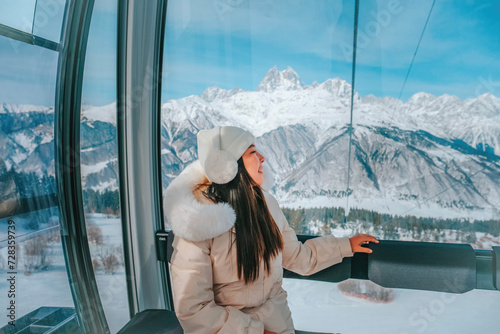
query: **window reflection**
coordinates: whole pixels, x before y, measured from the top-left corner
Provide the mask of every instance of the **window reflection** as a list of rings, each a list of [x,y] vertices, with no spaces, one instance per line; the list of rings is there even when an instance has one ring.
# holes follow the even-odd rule
[[[500,74],[491,64],[500,52],[500,45],[492,34],[487,33],[492,18],[490,12],[495,6],[493,2],[485,3],[485,7],[430,1],[409,4],[370,3],[360,6],[360,28],[366,38],[358,50],[357,90],[362,96],[355,104],[355,121],[352,147],[356,156],[352,175],[360,175],[353,186],[351,206],[355,211],[355,220],[367,225],[380,237],[386,239],[458,243],[468,243],[479,249],[487,249],[500,244],[499,231],[500,217],[494,203],[498,202],[498,151],[491,137],[479,134],[494,131],[491,125],[495,118],[491,111],[499,100],[491,91],[476,89],[486,71],[491,77]],[[449,25],[461,22],[468,27],[461,38],[457,38],[456,31]],[[490,61],[483,62],[471,57],[471,53],[482,52]],[[488,40],[486,49],[478,40]],[[361,212],[360,207],[374,212]]]
[[[14,300],[16,307],[16,320],[42,307],[66,307],[73,308],[73,301],[70,290],[61,241],[57,206],[46,210],[35,211],[11,217],[0,219],[0,272],[6,277],[15,276],[15,297],[11,299],[2,298],[2,307],[8,308],[10,300]],[[15,260],[9,257],[13,250],[8,247],[8,240],[15,240]],[[15,239],[9,239],[7,226],[15,226]],[[6,280],[1,280],[0,287],[4,291],[9,291],[10,283]],[[10,319],[3,317],[0,321],[0,327],[5,326]],[[13,262],[16,264],[14,269],[10,266]]]
[[[0,36],[0,59],[5,64],[10,64],[10,66],[1,66],[0,71],[1,75],[0,82],[2,89],[0,93],[1,108],[3,117],[9,117],[5,114],[11,114],[18,113],[17,117],[21,118],[29,112],[34,112],[38,115],[47,114],[47,115],[38,117],[49,117],[49,114],[53,113],[58,56],[56,52],[39,47],[37,47],[13,40]],[[6,132],[6,127],[16,123],[10,123],[2,122],[1,124]],[[32,118],[26,118],[29,123]],[[5,152],[3,149],[0,154]],[[4,158],[5,161],[9,160]]]
[[[128,299],[123,256],[123,244],[118,189],[118,177],[117,154],[118,147],[116,126],[116,57],[117,11],[117,1],[95,1],[88,42],[83,84],[80,132],[80,146],[81,170],[86,229],[94,272],[101,300],[111,332],[117,332],[129,321]]]
[[[55,79],[57,68],[57,53],[49,50],[0,37],[0,57],[5,65],[0,68],[0,204],[0,271],[4,278],[11,271],[16,278],[16,318],[18,319],[42,307],[53,307],[49,313],[65,309],[65,315],[74,314],[72,297],[70,291],[61,242],[57,203],[57,194],[54,175],[54,111]],[[2,309],[7,309],[10,299],[2,297]],[[7,280],[1,280],[0,289],[7,291]],[[10,318],[2,317],[0,327],[6,325]],[[9,249],[9,241],[15,241],[13,248]],[[15,261],[8,256],[15,252]]]
[[[491,27],[498,27],[498,6],[493,0],[482,4],[430,1],[415,2],[360,2],[356,75],[353,110],[352,140],[349,136],[354,10],[354,2],[308,2],[306,9],[298,2],[233,2],[215,6],[193,2],[169,1],[166,27],[162,103],[162,174],[164,187],[190,163],[196,159],[196,132],[218,125],[237,125],[248,129],[257,135],[257,145],[275,174],[274,191],[290,224],[298,234],[347,236],[366,233],[393,240],[471,244],[477,250],[500,245],[499,183],[498,146],[495,141],[499,133],[497,112],[500,93],[494,84],[500,77],[498,62],[500,47]],[[389,292],[350,281],[339,289],[337,284],[287,279],[285,284],[296,327],[303,330],[357,333],[379,324],[380,333],[438,333],[454,328],[491,332],[499,323],[488,310],[498,307],[495,291],[475,290],[462,295],[395,289]],[[373,294],[387,295],[388,299],[381,304],[366,299]],[[481,323],[469,323],[471,311]],[[456,23],[461,22],[462,38],[456,32]],[[397,314],[386,327],[387,314]],[[460,322],[450,321],[457,314]],[[300,31],[289,25],[291,21]]]
[[[7,0],[2,2],[2,10],[0,14],[0,24],[2,24],[28,33],[32,33],[32,28],[34,12],[36,3],[36,0]]]
[[[287,25],[301,8],[299,4],[292,5],[286,13],[276,11],[280,3],[268,6],[252,5],[248,8],[234,4],[222,12],[208,6],[203,17],[189,5],[173,2],[169,4],[165,49],[167,62],[163,85],[164,117],[163,182],[165,186],[196,156],[193,147],[197,129],[232,123],[248,128],[257,135],[260,148],[276,175],[275,192],[297,232],[316,235],[329,234],[372,233],[383,239],[469,243],[476,248],[490,249],[492,245],[499,245],[500,220],[494,203],[500,199],[496,180],[499,170],[493,137],[474,136],[483,131],[498,132],[496,125],[490,130],[494,115],[489,112],[499,102],[492,92],[466,100],[470,96],[445,76],[437,78],[434,71],[455,62],[464,69],[462,77],[483,73],[487,68],[481,63],[465,63],[456,57],[456,53],[466,55],[470,50],[463,48],[457,51],[444,45],[436,50],[433,43],[451,36],[450,25],[441,30],[444,20],[474,21],[489,16],[485,8],[475,8],[473,17],[464,16],[466,5],[440,4],[434,6],[433,0],[410,4],[374,3],[360,5],[358,30],[356,92],[354,97],[352,139],[349,132],[352,54],[352,27],[354,6],[325,5],[319,2],[305,12],[323,13],[310,22],[301,17],[304,28],[294,41],[288,39]],[[299,52],[293,47],[308,33],[312,33],[320,26],[330,33],[329,53],[313,43],[323,41],[324,34],[302,45],[311,47],[310,52]],[[480,25],[468,30],[464,41],[456,42],[476,44],[474,35],[491,41],[490,55],[498,54],[500,47]],[[472,110],[479,115],[472,128],[466,116]],[[261,35],[254,22],[265,23],[269,35]],[[332,67],[316,73],[326,58]],[[475,91],[474,86],[465,81],[471,91]],[[311,54],[321,57],[312,62]],[[251,73],[245,79],[238,74]],[[442,82],[438,90],[433,83]],[[488,67],[497,76],[496,69]]]
[[[59,43],[64,13],[66,4],[66,0],[37,0],[36,3],[35,13],[33,23],[33,34],[40,37]]]

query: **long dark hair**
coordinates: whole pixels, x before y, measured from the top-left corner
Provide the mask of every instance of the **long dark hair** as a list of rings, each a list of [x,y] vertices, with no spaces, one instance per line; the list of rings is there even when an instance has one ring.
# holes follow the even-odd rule
[[[238,277],[247,283],[255,281],[259,275],[260,264],[263,260],[265,270],[269,274],[271,270],[270,265],[271,259],[278,255],[283,248],[283,241],[279,229],[270,213],[261,188],[253,180],[246,170],[241,157],[238,161],[238,173],[232,181],[226,184],[207,183],[198,185],[197,190],[201,190],[205,197],[215,203],[226,202],[233,208],[236,214],[235,231],[235,239],[237,251],[237,259]]]

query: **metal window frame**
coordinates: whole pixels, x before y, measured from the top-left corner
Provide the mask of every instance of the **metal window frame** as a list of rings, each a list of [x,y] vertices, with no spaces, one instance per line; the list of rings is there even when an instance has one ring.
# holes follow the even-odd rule
[[[165,285],[167,272],[164,264],[157,261],[155,251],[155,232],[163,227],[161,200],[160,122],[161,82],[163,44],[167,0],[125,0],[118,3],[117,72],[117,133],[119,146],[118,155],[120,190],[120,200],[125,264],[130,312],[131,317],[142,310],[164,308],[170,305],[168,290]]]
[[[85,58],[91,18],[95,0],[73,0],[67,2],[64,15],[57,75],[55,106],[54,136],[55,144],[55,169],[61,229],[61,238],[70,286],[81,330],[85,333],[110,333],[100,298],[93,270],[86,230],[82,193],[80,157],[80,118],[82,87]]]
[[[0,35],[9,38],[22,42],[29,44],[38,46],[55,51],[59,51],[60,44],[44,38],[22,31],[11,27],[6,25],[0,24]]]

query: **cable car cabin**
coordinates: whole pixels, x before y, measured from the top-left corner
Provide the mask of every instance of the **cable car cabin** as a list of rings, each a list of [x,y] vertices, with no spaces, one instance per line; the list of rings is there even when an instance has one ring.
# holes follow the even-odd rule
[[[283,284],[297,333],[493,333],[500,327],[500,210],[500,77],[499,6],[497,2],[401,1],[255,1],[236,0],[191,1],[41,0],[3,2],[0,6],[0,148],[0,253],[1,333],[183,333],[174,311],[169,265],[173,235],[164,217],[163,192],[177,175],[197,159],[196,136],[199,130],[234,124],[255,134],[255,143],[275,177],[270,192],[276,197],[286,218],[302,242],[325,234],[341,237],[364,233],[376,236],[381,243],[368,245],[374,253],[358,254],[308,277],[285,271]]]

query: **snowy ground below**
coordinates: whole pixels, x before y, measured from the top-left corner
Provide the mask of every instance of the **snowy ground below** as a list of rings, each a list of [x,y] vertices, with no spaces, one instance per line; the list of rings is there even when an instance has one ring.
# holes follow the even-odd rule
[[[500,308],[500,291],[474,290],[461,295],[422,291],[394,289],[395,299],[388,303],[376,303],[354,297],[346,296],[338,289],[337,284],[293,279],[284,279],[284,287],[288,292],[289,303],[297,329],[322,332],[349,334],[369,333],[374,334],[453,333],[498,333],[500,328],[500,318],[497,313]],[[18,318],[42,306],[58,306],[73,307],[72,299],[60,243],[53,243],[50,248],[51,264],[48,271],[34,272],[27,276],[20,267],[16,279],[16,314]],[[107,274],[99,269],[96,275],[97,283],[107,319],[112,333],[116,333],[129,320],[127,295],[124,270],[121,265],[114,274]],[[100,216],[95,216],[91,219],[102,228],[105,243],[116,246],[120,245],[121,223],[118,218],[110,219]],[[6,298],[9,288],[5,263],[0,262],[0,309],[6,310],[10,298]],[[8,319],[3,310],[0,319],[0,327],[7,325]],[[0,259],[6,259],[6,247],[0,250]]]
[[[346,296],[337,288],[337,284],[293,279],[285,279],[283,286],[288,292],[288,299],[296,329],[323,332],[350,334],[368,333],[375,334],[452,333],[498,333],[500,326],[500,318],[497,313],[500,308],[500,291],[474,290],[464,294],[455,294],[398,289],[394,289],[395,299],[388,303],[376,303],[355,297]]]
[[[461,295],[443,293],[395,289],[395,299],[389,303],[375,303],[359,298],[346,296],[337,288],[337,284],[293,279],[284,279],[284,287],[288,294],[289,305],[292,311],[295,327],[302,330],[348,334],[370,333],[377,334],[450,333],[497,333],[500,326],[500,318],[497,313],[500,308],[500,291],[475,290]],[[27,276],[19,275],[18,290],[16,301],[18,317],[42,306],[64,306],[73,307],[67,276],[64,268],[59,267],[45,272],[37,273]],[[116,333],[128,320],[127,296],[124,290],[124,272],[111,275],[97,275],[98,284],[107,319],[112,333]],[[2,279],[0,289],[2,293],[7,292],[7,281]],[[7,317],[1,316],[0,326],[7,325]],[[1,307],[5,310],[7,299],[2,297]]]

